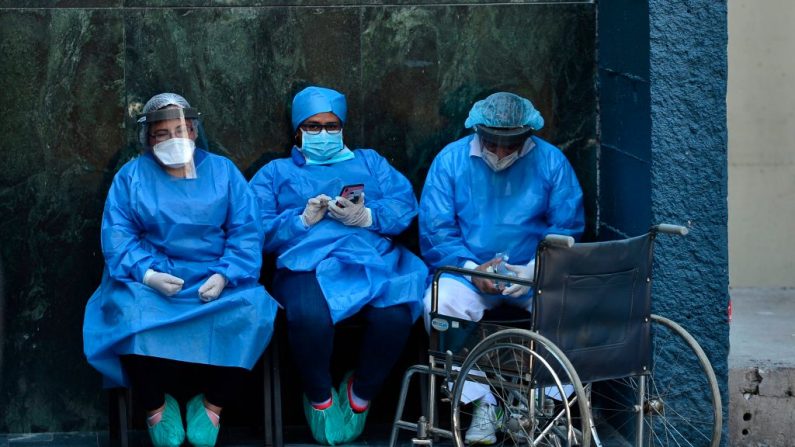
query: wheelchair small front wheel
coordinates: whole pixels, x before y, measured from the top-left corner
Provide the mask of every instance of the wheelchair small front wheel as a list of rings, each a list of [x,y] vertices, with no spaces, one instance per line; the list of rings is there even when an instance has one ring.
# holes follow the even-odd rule
[[[455,381],[452,398],[452,431],[456,447],[474,444],[524,445],[546,447],[569,447],[577,445],[590,445],[590,419],[585,391],[571,364],[562,352],[547,339],[533,332],[520,329],[507,329],[491,335],[480,342],[465,359]]]

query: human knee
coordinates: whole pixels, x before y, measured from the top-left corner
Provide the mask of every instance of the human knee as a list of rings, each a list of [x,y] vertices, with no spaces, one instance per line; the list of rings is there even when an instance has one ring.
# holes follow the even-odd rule
[[[405,328],[407,329],[411,327],[413,322],[410,306],[404,304],[380,308],[374,308],[371,313],[370,319],[372,323],[380,327],[395,329]]]
[[[304,307],[293,312],[287,311],[286,316],[288,331],[292,333],[296,332],[306,335],[327,335],[333,332],[333,325],[326,309],[311,310]]]

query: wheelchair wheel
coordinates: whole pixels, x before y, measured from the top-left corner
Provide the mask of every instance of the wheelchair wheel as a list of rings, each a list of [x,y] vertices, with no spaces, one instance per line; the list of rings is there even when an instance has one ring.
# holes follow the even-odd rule
[[[589,445],[591,436],[587,398],[579,378],[565,355],[547,339],[533,332],[520,329],[506,329],[491,335],[476,345],[464,361],[454,383],[452,398],[452,431],[456,447],[463,447],[468,444],[486,444],[521,445],[545,447],[568,447],[576,445]],[[488,407],[490,411],[484,411],[485,403],[463,403],[462,398],[468,401],[491,392],[497,405]]]
[[[707,357],[692,336],[676,323],[663,317],[651,315],[653,365],[651,371],[646,375],[592,384],[591,401],[594,424],[598,435],[603,441],[611,439],[630,439],[637,447],[658,446],[704,446],[717,447],[720,442],[722,423],[722,412],[721,399],[716,378]]]

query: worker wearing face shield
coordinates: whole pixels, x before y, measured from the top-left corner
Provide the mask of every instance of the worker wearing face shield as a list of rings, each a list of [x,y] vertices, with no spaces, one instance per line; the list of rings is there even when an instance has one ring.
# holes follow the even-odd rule
[[[138,119],[139,127],[139,141],[144,149],[151,151],[154,158],[169,175],[178,178],[195,179],[196,175],[194,156],[198,136],[202,131],[197,110],[186,106],[175,104],[170,104],[146,112]],[[166,102],[181,102],[176,100]]]
[[[536,248],[543,237],[550,233],[568,235],[578,238],[584,230],[584,215],[581,189],[572,167],[559,149],[533,133],[545,125],[542,116],[529,100],[508,92],[498,92],[474,103],[465,124],[473,133],[446,146],[435,158],[428,173],[421,197],[419,216],[420,246],[424,259],[432,269],[447,265],[513,275],[530,281],[534,278]],[[440,314],[479,322],[485,310],[504,305],[532,310],[532,290],[527,286],[497,282],[484,278],[443,275],[439,281],[438,310]],[[502,411],[487,387],[476,383],[466,383],[463,395],[464,403],[475,401],[473,420],[465,436],[465,442],[472,444],[493,444]],[[431,288],[425,294],[426,318],[431,309]]]
[[[255,198],[244,178],[230,160],[206,151],[199,115],[182,96],[170,93],[156,95],[144,105],[139,135],[143,153],[126,163],[114,177],[102,217],[101,240],[105,264],[102,282],[87,304],[83,329],[85,353],[90,364],[102,373],[106,386],[131,386],[136,401],[146,410],[148,432],[155,446],[180,446],[186,438],[193,445],[215,445],[222,411],[234,398],[270,339],[277,305],[258,282],[261,263],[262,229]],[[187,404],[184,422],[172,389],[187,378],[199,378],[202,386]]]
[[[293,97],[292,122],[295,140],[289,157],[271,161],[252,178],[251,184],[260,204],[261,216],[265,229],[265,251],[278,256],[273,292],[285,309],[289,344],[302,381],[304,412],[315,440],[323,444],[333,445],[351,442],[361,434],[373,398],[402,352],[412,326],[422,311],[422,296],[427,269],[421,260],[391,239],[406,229],[417,214],[417,202],[410,182],[373,149],[349,149],[343,142],[347,116],[347,105],[344,95],[334,90],[321,87],[308,87]],[[335,388],[330,371],[334,334],[338,324],[352,317],[364,320],[365,334],[359,345],[352,348],[359,352],[359,362]]]

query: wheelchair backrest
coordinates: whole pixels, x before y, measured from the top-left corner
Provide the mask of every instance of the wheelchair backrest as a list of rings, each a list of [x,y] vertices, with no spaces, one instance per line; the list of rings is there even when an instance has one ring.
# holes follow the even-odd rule
[[[536,287],[534,294],[533,329],[556,344],[568,357],[583,382],[588,382],[642,374],[650,369],[651,363],[650,340],[650,300],[652,257],[654,232],[643,236],[614,241],[576,244],[570,247],[544,243],[539,244],[537,255]]]

